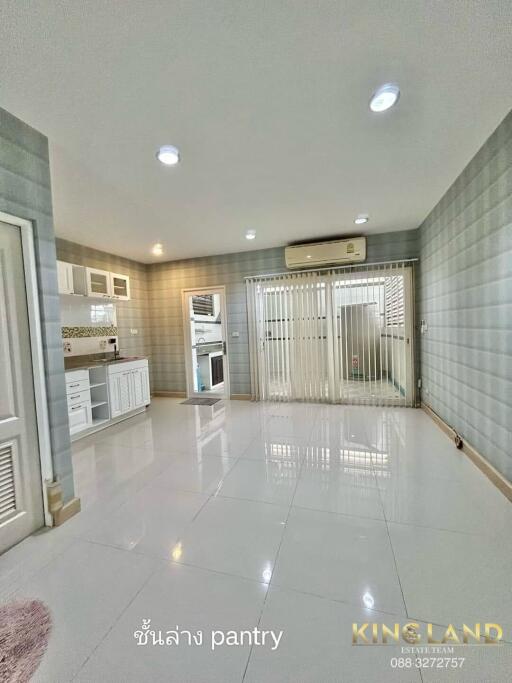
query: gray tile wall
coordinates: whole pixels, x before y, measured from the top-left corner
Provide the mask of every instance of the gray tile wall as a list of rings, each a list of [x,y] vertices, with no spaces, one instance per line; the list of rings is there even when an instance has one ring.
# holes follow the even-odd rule
[[[421,264],[417,292],[419,316],[428,322],[428,330],[421,338],[422,399],[510,480],[512,480],[512,111],[460,175],[420,227],[419,234]]]
[[[283,248],[277,248],[186,260],[153,265],[149,270],[149,300],[150,322],[153,331],[152,350],[153,380],[152,388],[156,391],[186,391],[186,383],[181,298],[181,289],[220,285],[226,286],[231,394],[250,394],[249,354],[246,298],[244,276],[286,271]],[[368,236],[368,262],[416,257],[418,253],[417,230]],[[232,338],[232,331],[238,331],[240,336]]]
[[[0,108],[0,211],[32,221],[34,230],[45,366],[53,464],[55,476],[62,482],[65,500],[72,498],[74,491],[64,375],[64,367],[60,328],[60,314],[57,283],[55,243],[53,225],[48,146],[46,137],[7,112]]]
[[[118,335],[120,351],[124,355],[139,355],[151,358],[151,328],[149,322],[148,299],[148,285],[147,266],[143,264],[57,238],[57,258],[70,263],[92,267],[127,275],[130,279],[131,301],[116,301]],[[130,330],[138,330],[138,334],[132,334]]]

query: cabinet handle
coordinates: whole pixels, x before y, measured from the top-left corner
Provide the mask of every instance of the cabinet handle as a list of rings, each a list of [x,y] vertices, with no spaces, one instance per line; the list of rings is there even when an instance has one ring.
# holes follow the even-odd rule
[[[72,388],[80,386],[80,384],[79,383],[76,383],[68,385],[71,387],[69,388]]]
[[[81,394],[76,394],[68,397],[71,399],[74,399],[79,397],[80,395]]]
[[[76,406],[71,407],[72,412],[74,410],[75,410],[83,408],[83,405],[81,404]]]

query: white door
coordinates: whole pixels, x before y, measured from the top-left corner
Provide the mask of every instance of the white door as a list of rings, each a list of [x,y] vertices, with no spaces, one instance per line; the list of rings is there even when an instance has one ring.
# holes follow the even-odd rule
[[[225,294],[224,286],[190,290],[182,290],[182,304],[184,328],[186,368],[187,380],[187,393],[189,397],[206,397],[229,398],[230,394],[229,379],[229,366],[227,352],[227,324]]]
[[[145,394],[144,390],[145,378],[143,368],[139,368],[131,371],[131,382],[133,393],[133,403],[132,408],[140,407],[145,405]]]
[[[145,367],[140,370],[142,376],[143,388],[143,397],[144,405],[149,405],[150,401],[150,391],[149,374],[148,367]]]
[[[126,371],[118,373],[119,377],[119,386],[120,404],[121,414],[128,412],[134,408],[132,397],[132,375],[131,371]]]
[[[20,228],[0,222],[0,541],[0,553],[44,525],[40,463],[31,356],[31,348],[21,236]]]
[[[108,378],[109,386],[109,391],[110,413],[112,418],[118,417],[121,413],[120,392],[120,373],[116,373],[114,374],[110,374]]]

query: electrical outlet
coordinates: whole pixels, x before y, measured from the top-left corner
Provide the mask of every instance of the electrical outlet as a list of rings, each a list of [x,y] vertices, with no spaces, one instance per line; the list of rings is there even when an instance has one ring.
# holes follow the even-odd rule
[[[136,328],[131,328],[130,330],[130,334],[133,335],[137,335],[138,333],[138,329]]]
[[[239,332],[237,331],[233,331],[232,333],[232,337],[235,338],[239,338]]]
[[[105,350],[107,347],[107,341],[105,339],[101,339],[103,340],[100,340],[99,345],[101,350]]]
[[[64,353],[71,353],[72,351],[72,346],[70,341],[67,341],[63,342],[63,349]]]

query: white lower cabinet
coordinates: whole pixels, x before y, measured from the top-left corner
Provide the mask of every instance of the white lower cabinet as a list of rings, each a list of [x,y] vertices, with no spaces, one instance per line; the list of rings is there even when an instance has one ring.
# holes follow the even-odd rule
[[[92,412],[89,376],[87,369],[74,371],[66,372],[66,387],[70,433],[72,435],[83,430],[87,429],[92,426]]]
[[[140,361],[128,362],[110,366],[108,371],[109,377],[109,392],[111,417],[114,418],[131,411],[149,404],[150,403],[149,384],[148,361]]]
[[[90,401],[70,406],[68,409],[68,415],[70,431],[71,435],[88,428],[92,425],[92,413]]]

